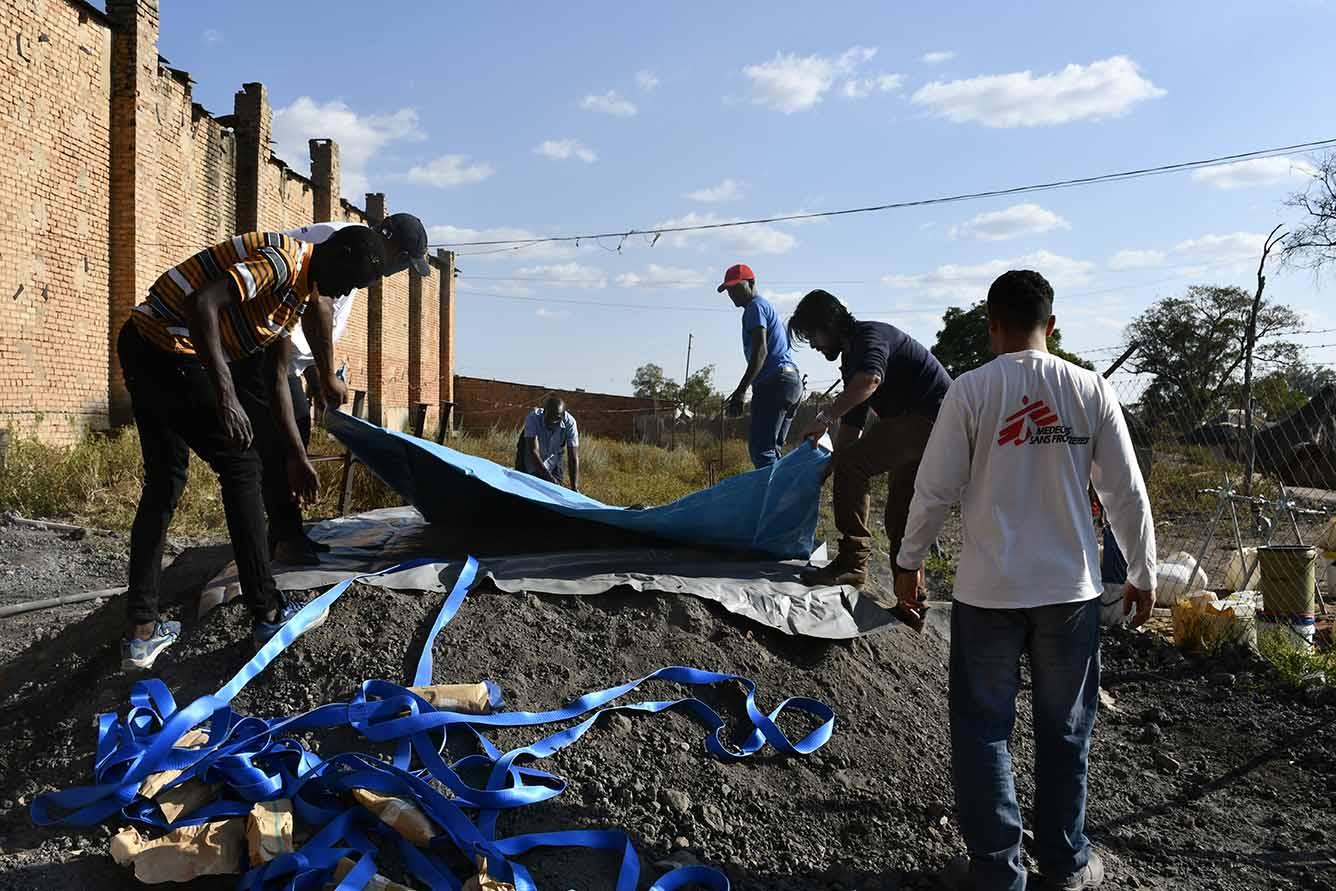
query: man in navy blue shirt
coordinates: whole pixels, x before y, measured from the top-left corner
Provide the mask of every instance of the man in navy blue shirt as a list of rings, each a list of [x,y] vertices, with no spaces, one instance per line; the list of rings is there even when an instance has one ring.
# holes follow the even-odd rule
[[[921,344],[889,323],[858,321],[838,299],[824,290],[813,290],[798,305],[788,325],[792,339],[808,343],[831,361],[840,360],[844,392],[803,431],[803,438],[818,440],[837,424],[832,462],[834,477],[834,519],[841,536],[837,557],[827,566],[805,570],[803,580],[812,586],[864,585],[873,543],[869,523],[871,481],[876,475],[889,474],[885,521],[891,557],[898,554],[914,492],[915,476],[936,416],[952,380],[935,357]],[[864,431],[869,408],[877,414],[877,422]]]
[[[749,450],[755,468],[767,467],[777,461],[789,431],[796,408],[802,397],[802,383],[790,349],[787,330],[772,305],[755,291],[755,275],[748,265],[738,264],[728,268],[718,292],[726,291],[734,305],[743,310],[742,324],[744,356],[748,364],[741,381],[728,400],[730,414],[739,415],[748,387],[752,390]]]

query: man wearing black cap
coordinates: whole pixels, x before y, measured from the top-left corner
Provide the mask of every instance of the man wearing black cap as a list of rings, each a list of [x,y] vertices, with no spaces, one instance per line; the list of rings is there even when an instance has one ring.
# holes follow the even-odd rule
[[[309,341],[300,327],[292,332],[293,360],[287,377],[299,432],[304,444],[309,445],[311,429],[311,410],[302,381],[304,377],[316,401],[317,415],[324,411],[323,393],[328,387],[324,377],[332,377],[332,347],[340,338],[346,328],[356,300],[356,290],[330,296],[332,323],[327,333],[330,369],[326,370],[320,361],[318,340]],[[269,533],[272,556],[277,562],[298,565],[318,564],[318,553],[329,548],[305,535],[300,505],[289,497],[284,476],[282,451],[270,450],[265,456],[266,503],[269,509]],[[430,268],[427,256],[427,233],[419,218],[406,212],[389,215],[375,230],[383,237],[386,258],[385,277],[411,268],[421,276],[430,276]],[[297,240],[314,244],[323,243],[337,231],[355,224],[338,222],[320,222],[283,232]],[[341,398],[335,402],[335,408],[343,402]]]
[[[255,644],[265,644],[301,607],[287,601],[275,584],[266,547],[260,452],[274,439],[280,439],[289,496],[313,497],[318,482],[298,434],[285,373],[291,359],[290,332],[300,323],[313,340],[326,339],[331,321],[322,293],[342,294],[380,278],[385,266],[384,239],[366,227],[349,227],[318,245],[304,244],[279,233],[246,233],[204,249],[161,275],[121,330],[116,347],[131,401],[144,461],[143,490],[131,534],[127,608],[130,630],[122,645],[122,666],[129,669],[147,670],[180,633],[180,623],[160,620],[158,593],[165,534],[185,486],[191,450],[208,462],[218,475],[242,593],[253,614]],[[327,392],[331,402],[342,397],[339,392]]]

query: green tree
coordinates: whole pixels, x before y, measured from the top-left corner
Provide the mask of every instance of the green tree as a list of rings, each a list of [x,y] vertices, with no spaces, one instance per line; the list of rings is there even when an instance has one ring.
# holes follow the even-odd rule
[[[664,375],[662,367],[652,363],[648,363],[639,367],[633,376],[632,383],[634,395],[643,398],[653,398],[673,402],[677,401],[679,394],[679,387],[674,381]]]
[[[679,395],[680,400],[694,411],[707,410],[712,406],[717,407],[723,397],[714,389],[713,374],[716,367],[712,364],[708,364],[692,372],[685,385],[680,388]]]
[[[1336,371],[1329,367],[1313,365],[1305,362],[1298,362],[1284,369],[1283,374],[1290,388],[1310,399],[1317,395],[1323,388],[1336,384]]]
[[[985,364],[994,358],[988,333],[986,302],[980,301],[967,310],[956,307],[949,307],[943,315],[943,327],[938,333],[932,351],[953,379]],[[1047,344],[1050,352],[1063,359],[1093,371],[1094,365],[1061,348],[1061,330],[1055,329]]]
[[[1265,376],[1254,383],[1254,398],[1256,406],[1265,413],[1269,422],[1283,419],[1307,403],[1310,399],[1303,392],[1293,389],[1284,372],[1276,371]]]
[[[1127,330],[1128,338],[1140,345],[1127,366],[1131,372],[1154,376],[1140,401],[1150,421],[1172,418],[1177,425],[1193,425],[1222,411],[1238,393],[1253,295],[1237,287],[1190,286],[1184,296],[1163,298],[1132,321]],[[1301,317],[1288,307],[1263,301],[1258,310],[1255,361],[1262,369],[1280,370],[1298,363],[1299,347],[1281,338],[1284,333],[1301,328]]]

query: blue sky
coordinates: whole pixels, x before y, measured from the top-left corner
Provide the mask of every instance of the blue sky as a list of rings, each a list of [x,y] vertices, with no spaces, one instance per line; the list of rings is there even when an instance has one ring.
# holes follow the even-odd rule
[[[163,0],[161,53],[196,77],[196,100],[221,115],[242,82],[260,80],[269,88],[280,156],[304,168],[306,138],[332,135],[342,145],[345,193],[358,204],[366,188],[389,193],[392,209],[418,213],[439,242],[607,231],[825,210],[1027,184],[1209,157],[1336,136],[1336,98],[1315,86],[1336,80],[1329,40],[1336,18],[1326,2],[1056,4],[729,3],[531,4],[196,3]],[[1281,201],[1304,182],[1302,157],[1025,196],[681,237],[615,239],[496,252],[460,246],[459,373],[624,393],[636,366],[652,360],[680,379],[688,334],[694,334],[692,366],[715,362],[719,389],[730,391],[743,368],[738,311],[713,289],[726,265],[746,261],[785,315],[805,290],[825,286],[861,315],[889,320],[931,345],[944,308],[981,299],[992,276],[1015,265],[1036,268],[1053,280],[1065,345],[1097,361],[1109,358],[1126,322],[1156,299],[1197,283],[1253,285],[1258,245],[1271,226],[1291,218]],[[1299,272],[1272,274],[1267,294],[1307,313],[1312,330],[1336,327],[1320,283]],[[813,387],[836,377],[835,367],[805,349],[797,356]],[[1336,361],[1336,348],[1314,348],[1309,360]],[[1336,342],[1330,333],[1298,338],[1313,345]]]

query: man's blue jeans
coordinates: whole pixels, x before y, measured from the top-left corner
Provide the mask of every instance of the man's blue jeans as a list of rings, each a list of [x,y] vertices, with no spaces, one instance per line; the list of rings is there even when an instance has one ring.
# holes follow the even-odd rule
[[[782,446],[787,438],[793,419],[792,413],[802,398],[802,385],[796,367],[786,366],[777,374],[763,382],[753,384],[749,433],[749,448],[750,456],[756,468],[767,467],[779,460]]]
[[[1034,832],[1037,858],[1044,873],[1060,880],[1086,865],[1091,847],[1084,831],[1089,746],[1099,700],[1099,597],[1084,602],[1023,609],[984,609],[957,602],[952,605],[949,702],[954,786],[961,829],[969,851],[973,881],[978,891],[1024,891],[1027,876],[1021,858],[1022,820],[1016,797],[1009,740],[1014,726],[1022,653],[1030,655],[1035,746]]]

